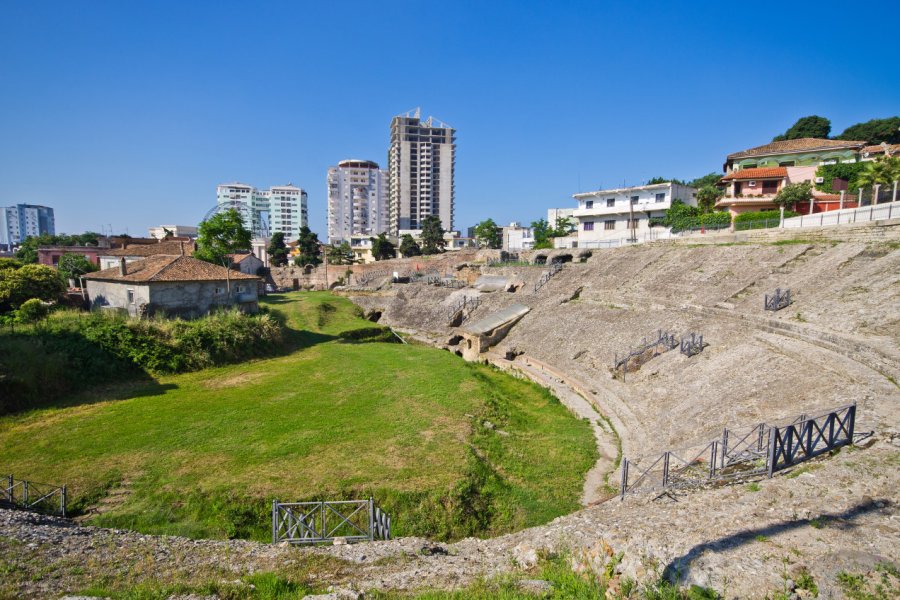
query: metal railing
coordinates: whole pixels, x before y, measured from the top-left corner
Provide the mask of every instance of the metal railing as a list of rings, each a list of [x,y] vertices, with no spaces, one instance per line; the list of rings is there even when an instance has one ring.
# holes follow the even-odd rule
[[[466,311],[470,314],[480,305],[480,297],[476,296],[464,296],[452,305],[447,312],[447,320],[452,323],[461,311],[463,314],[463,319],[465,319]]]
[[[773,295],[766,294],[764,298],[764,310],[774,312],[783,309],[792,303],[791,292],[790,288],[784,291],[777,287]]]
[[[622,499],[628,494],[693,488],[712,483],[725,483],[732,480],[765,475],[771,477],[777,472],[842,446],[852,443],[856,416],[856,404],[836,408],[815,416],[802,415],[789,423],[781,426],[762,423],[746,429],[736,430],[724,429],[721,438],[709,442],[704,445],[666,451],[658,455],[634,459],[623,458],[620,494]]]
[[[17,480],[10,474],[5,479],[5,485],[0,498],[0,504],[7,504],[12,507],[65,517],[67,504],[67,485],[59,486],[24,480]]]
[[[388,540],[391,536],[391,518],[374,504],[374,499],[364,500],[330,501],[283,503],[274,500],[272,506],[272,543],[286,542],[294,544],[308,544],[332,542],[337,539],[342,539],[346,542]]]
[[[562,263],[555,262],[551,262],[548,271],[542,274],[540,278],[534,285],[533,293],[537,293],[550,279],[562,270]]]
[[[627,352],[621,357],[617,354],[614,355],[614,361],[613,368],[614,372],[622,369],[622,377],[624,381],[629,365],[639,367],[651,359],[678,346],[675,335],[663,330],[658,330],[656,334],[656,338],[648,342],[645,337],[638,347]]]
[[[698,336],[692,332],[689,338],[686,336],[682,336],[680,343],[680,352],[686,356],[691,357],[701,353],[708,344],[704,343],[702,334]]]

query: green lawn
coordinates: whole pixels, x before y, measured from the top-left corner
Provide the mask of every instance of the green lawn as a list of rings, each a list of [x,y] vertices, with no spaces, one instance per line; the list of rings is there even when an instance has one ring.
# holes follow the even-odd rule
[[[423,346],[376,342],[347,342],[348,332],[374,328],[348,300],[325,293],[291,293],[265,301],[272,311],[283,313],[291,330],[290,353],[274,358],[91,390],[52,407],[0,418],[0,472],[47,483],[68,483],[75,511],[88,511],[111,490],[122,499],[91,520],[93,524],[191,536],[268,538],[271,500],[293,501],[324,498],[373,496],[394,518],[395,535],[420,534],[444,539],[500,533],[539,523],[576,509],[584,476],[596,457],[591,431],[543,389],[484,366],[467,363],[447,352]]]

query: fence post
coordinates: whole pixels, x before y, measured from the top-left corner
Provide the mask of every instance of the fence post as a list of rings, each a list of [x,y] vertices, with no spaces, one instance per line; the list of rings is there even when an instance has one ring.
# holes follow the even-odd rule
[[[769,439],[767,455],[767,477],[772,478],[774,473],[776,440],[778,428],[774,426],[769,429]]]
[[[620,497],[623,501],[627,490],[628,478],[628,472],[629,462],[627,458],[623,458],[622,464],[621,487]]]
[[[668,487],[669,473],[669,468],[670,454],[668,451],[664,453],[663,474],[663,488]]]
[[[848,437],[849,443],[853,444],[853,436],[855,428],[855,421],[856,405],[855,403],[848,408],[848,418],[849,422],[848,429]]]
[[[28,488],[28,482],[27,480],[23,480],[23,495],[24,493],[23,501],[23,505],[27,506],[28,504],[29,489]]]
[[[372,497],[370,497],[368,503],[369,530],[369,540],[372,541],[374,540],[375,523],[374,512],[374,501]]]
[[[728,439],[729,433],[726,427],[722,433],[722,447],[721,468],[724,469],[726,465],[726,458],[728,450]]]
[[[14,479],[12,474],[7,476],[7,494],[9,503],[12,504],[14,501],[14,492],[13,494]]]
[[[61,496],[60,501],[61,515],[66,518],[67,494],[67,486],[63,485],[61,489]]]
[[[717,457],[717,452],[718,442],[714,440],[711,444],[710,469],[709,474],[709,479],[713,479],[715,476]]]
[[[273,500],[272,505],[272,543],[275,544],[277,543],[278,531],[278,504],[277,500]]]

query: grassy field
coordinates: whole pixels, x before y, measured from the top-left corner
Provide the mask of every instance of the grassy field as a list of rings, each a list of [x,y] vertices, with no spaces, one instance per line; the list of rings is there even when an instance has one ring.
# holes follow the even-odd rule
[[[293,293],[266,300],[270,310],[283,314],[290,328],[288,349],[283,356],[192,373],[131,382],[89,390],[58,405],[0,419],[0,472],[31,480],[69,485],[75,510],[85,513],[93,524],[196,537],[245,537],[266,540],[270,534],[268,517],[272,498],[289,501],[373,496],[394,518],[395,535],[420,534],[442,539],[501,533],[540,523],[576,509],[584,475],[596,458],[590,426],[576,419],[542,388],[433,348],[384,342],[392,336],[364,319],[349,301],[326,293]]]

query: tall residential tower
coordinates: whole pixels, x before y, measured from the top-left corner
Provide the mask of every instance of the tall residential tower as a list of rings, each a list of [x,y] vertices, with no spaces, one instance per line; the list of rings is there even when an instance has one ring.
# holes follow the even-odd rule
[[[19,204],[11,207],[0,207],[0,245],[7,247],[18,245],[28,237],[44,234],[55,235],[55,221],[53,208],[37,205]]]
[[[454,201],[455,129],[430,116],[424,122],[420,118],[420,109],[408,113],[394,117],[391,123],[391,143],[389,155],[390,190],[389,194],[390,232],[397,236],[401,230],[421,230],[423,220],[430,215],[438,216],[445,231],[453,230]]]
[[[388,172],[379,168],[377,163],[365,160],[343,160],[335,167],[329,168],[327,177],[328,191],[328,242],[332,244],[350,241],[351,236],[374,236],[388,231],[389,220],[388,209]]]
[[[308,226],[307,192],[291,184],[283,186],[275,186],[268,190],[261,191],[249,185],[240,183],[230,183],[217,186],[217,205],[235,209],[240,213],[245,226],[256,238],[266,238],[277,232],[282,232],[289,241],[297,239],[301,226]]]

